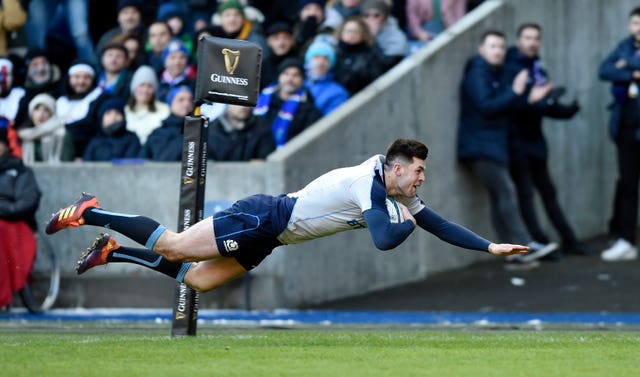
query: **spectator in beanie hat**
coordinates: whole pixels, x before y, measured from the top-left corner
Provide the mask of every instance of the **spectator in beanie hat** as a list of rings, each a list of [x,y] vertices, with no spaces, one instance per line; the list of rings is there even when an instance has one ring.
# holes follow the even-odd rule
[[[212,35],[217,37],[244,40],[252,42],[257,44],[265,51],[268,47],[259,23],[250,21],[246,16],[244,7],[238,0],[229,0],[220,4],[212,22],[214,26]],[[220,22],[215,21],[216,16]]]
[[[131,93],[130,99],[125,107],[125,114],[127,121],[127,129],[135,133],[138,137],[142,145],[144,145],[150,133],[161,125],[162,121],[168,117],[170,113],[169,106],[165,103],[160,101],[155,97],[158,89],[158,81],[154,70],[149,66],[140,66],[133,76],[130,87]]]
[[[133,132],[126,130],[126,121],[124,113],[124,103],[120,98],[114,97],[104,101],[100,107],[98,113],[98,118],[100,122],[100,130],[97,135],[92,138],[84,152],[83,161],[111,161],[115,159],[130,158],[138,157],[140,150],[140,143],[138,138]]]
[[[18,130],[18,135],[22,141],[23,159],[24,163],[28,165],[32,164],[37,161],[49,163],[60,163],[63,151],[64,139],[66,131],[63,122],[56,116],[55,99],[50,95],[46,93],[42,93],[35,96],[30,102],[28,107],[29,111],[29,121],[26,126]]]
[[[346,101],[349,97],[348,91],[340,84],[334,80],[332,70],[336,62],[335,52],[333,47],[321,41],[312,44],[307,50],[305,57],[305,66],[307,79],[306,84],[312,94],[316,107],[321,111],[323,115],[326,115]]]
[[[167,100],[168,93],[174,88],[184,85],[188,86],[193,91],[195,87],[196,70],[193,66],[189,64],[189,53],[185,45],[178,39],[172,39],[163,52],[164,70],[161,76],[158,92],[158,99],[162,101]]]
[[[264,87],[277,81],[277,70],[278,66],[284,59],[297,56],[297,49],[291,25],[284,22],[278,22],[271,25],[267,30],[267,40],[268,48],[264,51],[261,68],[261,87]]]

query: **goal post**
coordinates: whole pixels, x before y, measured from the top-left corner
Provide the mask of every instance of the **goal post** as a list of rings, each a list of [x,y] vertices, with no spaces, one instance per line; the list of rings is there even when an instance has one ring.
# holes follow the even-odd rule
[[[198,70],[194,98],[195,104],[194,115],[185,117],[183,128],[183,146],[180,185],[178,231],[182,232],[203,218],[204,212],[207,159],[208,118],[200,115],[200,104],[214,102],[254,107],[256,105],[259,91],[262,50],[258,45],[245,41],[205,36],[200,39],[198,45]],[[195,336],[197,331],[198,293],[183,283],[178,283],[175,292],[172,321],[172,336]]]

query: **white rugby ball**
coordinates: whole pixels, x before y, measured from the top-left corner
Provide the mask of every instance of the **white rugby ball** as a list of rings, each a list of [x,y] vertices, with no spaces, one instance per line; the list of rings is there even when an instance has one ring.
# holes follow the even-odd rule
[[[405,220],[401,209],[398,204],[396,200],[391,197],[386,197],[386,206],[389,217],[391,223],[401,223]]]

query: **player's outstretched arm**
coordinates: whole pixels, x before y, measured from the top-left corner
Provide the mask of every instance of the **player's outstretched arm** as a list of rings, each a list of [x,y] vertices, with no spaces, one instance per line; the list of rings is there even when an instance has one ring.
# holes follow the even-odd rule
[[[491,254],[499,256],[505,256],[517,254],[523,254],[527,252],[530,248],[526,246],[514,244],[499,244],[491,243],[488,248],[488,250]]]

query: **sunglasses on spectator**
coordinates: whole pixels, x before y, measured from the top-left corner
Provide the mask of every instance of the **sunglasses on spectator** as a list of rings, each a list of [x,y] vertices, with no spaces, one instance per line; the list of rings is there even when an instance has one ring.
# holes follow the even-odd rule
[[[363,14],[365,18],[381,18],[382,16],[382,14],[377,12],[368,12]]]

